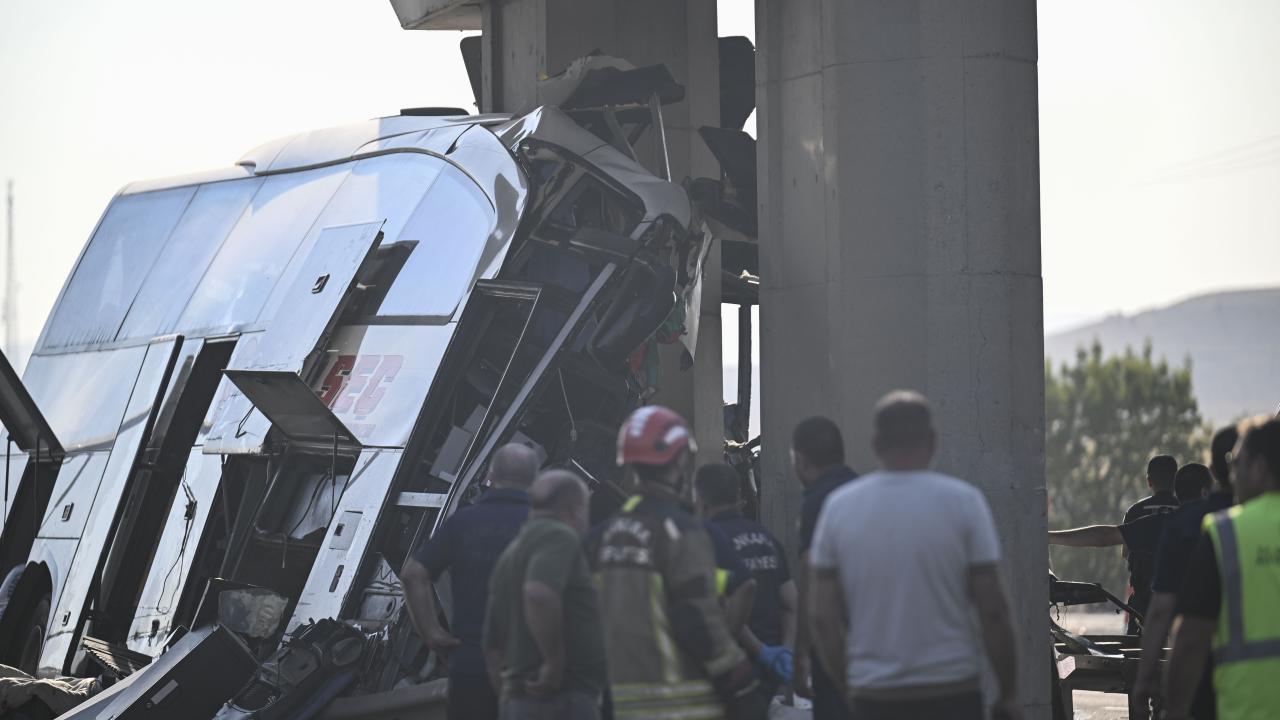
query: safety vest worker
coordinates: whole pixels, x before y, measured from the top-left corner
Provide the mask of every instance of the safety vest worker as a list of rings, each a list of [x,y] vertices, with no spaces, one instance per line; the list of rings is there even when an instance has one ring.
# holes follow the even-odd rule
[[[1220,575],[1222,599],[1213,646],[1215,688],[1217,693],[1219,719],[1280,717],[1280,492],[1272,491],[1234,508],[1206,517],[1205,530],[1212,540]]]
[[[1205,517],[1203,535],[1190,560],[1178,599],[1179,619],[1167,665],[1165,683],[1167,720],[1185,720],[1189,716],[1191,696],[1211,648],[1218,720],[1271,720],[1280,716],[1280,420],[1247,420],[1232,458],[1233,479],[1241,505]]]
[[[636,476],[638,493],[615,515],[593,529],[587,540],[588,556],[595,572],[605,626],[605,641],[614,717],[622,719],[673,720],[764,720],[769,699],[761,690],[755,670],[730,633],[716,591],[716,571],[711,543],[702,524],[682,507],[692,494],[689,470],[694,444],[686,421],[668,408],[649,406],[636,410],[622,426],[618,441],[618,461]]]

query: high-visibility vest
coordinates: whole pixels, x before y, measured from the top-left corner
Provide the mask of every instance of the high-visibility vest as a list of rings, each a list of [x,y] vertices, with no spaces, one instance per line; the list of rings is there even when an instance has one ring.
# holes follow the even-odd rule
[[[1213,542],[1221,577],[1222,599],[1217,629],[1214,637],[1215,683],[1219,720],[1270,720],[1280,717],[1280,492],[1269,492],[1246,503],[1206,517],[1204,527]]]

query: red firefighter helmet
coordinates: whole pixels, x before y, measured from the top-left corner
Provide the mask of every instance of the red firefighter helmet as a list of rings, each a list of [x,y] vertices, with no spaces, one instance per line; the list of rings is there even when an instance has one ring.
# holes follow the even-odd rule
[[[636,409],[623,424],[620,430],[617,443],[617,465],[633,464],[663,466],[675,460],[683,449],[688,448],[690,452],[696,452],[696,445],[688,424],[679,414],[663,406],[652,405]]]

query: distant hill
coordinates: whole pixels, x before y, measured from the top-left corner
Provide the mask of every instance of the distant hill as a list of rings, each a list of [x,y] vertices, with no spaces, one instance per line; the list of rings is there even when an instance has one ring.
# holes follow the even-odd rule
[[[1227,422],[1245,414],[1273,412],[1280,403],[1280,288],[1222,292],[1199,296],[1162,308],[1128,316],[1120,315],[1045,337],[1045,355],[1056,364],[1074,360],[1076,349],[1099,339],[1106,354],[1119,353],[1128,345],[1139,351],[1148,337],[1156,354],[1179,366],[1187,356],[1192,359],[1193,387],[1203,416],[1215,423]]]

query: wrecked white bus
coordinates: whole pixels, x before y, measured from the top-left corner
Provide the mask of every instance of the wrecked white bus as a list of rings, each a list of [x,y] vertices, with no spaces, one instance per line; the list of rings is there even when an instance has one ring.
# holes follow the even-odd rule
[[[397,571],[412,548],[473,493],[491,450],[513,439],[534,446],[545,466],[571,467],[599,489],[593,502],[618,502],[611,447],[618,421],[651,392],[654,333],[665,324],[695,336],[701,262],[712,239],[684,187],[640,165],[633,147],[643,132],[665,157],[660,105],[683,93],[661,66],[637,70],[580,68],[582,85],[561,104],[514,117],[423,110],[284,139],[255,149],[228,170],[128,185],[111,201],[67,280],[20,382],[6,362],[0,369],[0,405],[8,436],[0,565],[0,661],[40,675],[128,675],[140,667],[165,663],[230,626],[250,661],[236,687],[265,660],[281,685],[250,690],[238,717],[274,717],[264,708],[306,684],[279,654],[280,641],[328,619],[361,636],[341,692],[368,696],[405,690],[433,676],[433,660],[417,641],[402,611]],[[254,617],[228,620],[236,601]],[[146,701],[163,710],[166,700],[156,692]]]

